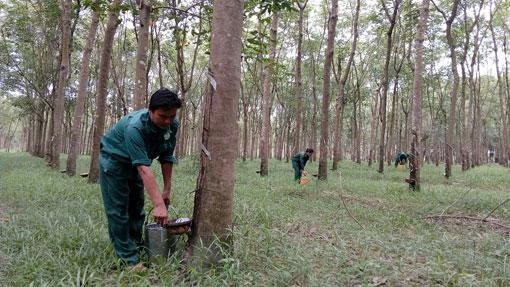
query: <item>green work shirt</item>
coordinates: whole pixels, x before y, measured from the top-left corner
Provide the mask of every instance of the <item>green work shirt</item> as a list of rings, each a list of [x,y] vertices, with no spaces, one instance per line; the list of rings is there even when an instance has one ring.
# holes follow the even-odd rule
[[[308,155],[307,156],[305,152],[299,152],[292,157],[292,162],[296,163],[299,169],[299,170],[303,170],[309,158]]]
[[[179,125],[179,121],[175,118],[169,127],[164,129],[157,127],[150,119],[148,109],[142,109],[130,113],[117,122],[103,137],[101,141],[101,153],[106,153],[111,158],[122,163],[128,163],[134,166],[141,165],[150,166],[153,159],[157,158],[162,163],[170,162],[171,163],[176,163],[176,159],[173,155],[176,143],[176,136]]]

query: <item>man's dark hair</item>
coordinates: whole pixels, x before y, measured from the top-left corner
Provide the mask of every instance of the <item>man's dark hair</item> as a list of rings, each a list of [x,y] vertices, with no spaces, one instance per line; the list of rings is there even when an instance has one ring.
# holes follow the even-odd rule
[[[307,148],[306,151],[308,153],[312,153],[315,151],[311,148]]]
[[[166,88],[162,88],[153,93],[150,99],[149,106],[149,110],[154,111],[159,108],[169,109],[172,108],[181,108],[182,104],[181,100],[178,98],[177,94],[173,92]]]

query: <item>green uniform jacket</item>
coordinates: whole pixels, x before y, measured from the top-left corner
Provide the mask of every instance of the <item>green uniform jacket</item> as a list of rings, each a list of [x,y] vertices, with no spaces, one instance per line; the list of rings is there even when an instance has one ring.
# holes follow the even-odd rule
[[[106,133],[102,139],[101,144],[101,153],[106,155],[112,160],[120,163],[134,166],[141,165],[150,166],[153,160],[158,157],[158,160],[162,163],[169,162],[176,163],[176,159],[173,155],[176,143],[176,136],[179,125],[178,119],[174,119],[170,126],[165,129],[158,128],[150,119],[148,109],[141,109],[125,116]]]
[[[309,158],[306,154],[305,152],[300,152],[296,154],[292,157],[293,166],[295,163],[295,165],[299,170],[303,170]]]
[[[298,181],[301,177],[301,172],[304,168],[309,158],[306,154],[305,152],[299,152],[292,157],[292,166],[294,170],[295,175],[294,180]]]

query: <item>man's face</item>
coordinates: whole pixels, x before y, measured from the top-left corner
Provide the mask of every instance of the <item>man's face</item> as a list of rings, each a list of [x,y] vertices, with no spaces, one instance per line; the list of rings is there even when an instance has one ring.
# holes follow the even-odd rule
[[[167,109],[163,108],[159,108],[153,111],[149,110],[150,119],[157,127],[162,128],[168,128],[177,114],[177,108],[171,108]]]

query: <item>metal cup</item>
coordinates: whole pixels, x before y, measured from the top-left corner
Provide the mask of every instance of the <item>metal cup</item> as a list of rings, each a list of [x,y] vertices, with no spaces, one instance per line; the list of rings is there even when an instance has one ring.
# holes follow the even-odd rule
[[[149,257],[150,262],[161,261],[166,261],[169,256],[175,251],[175,246],[178,238],[174,235],[169,234],[167,228],[157,223],[146,224],[145,231],[145,241],[146,247],[148,251]]]

